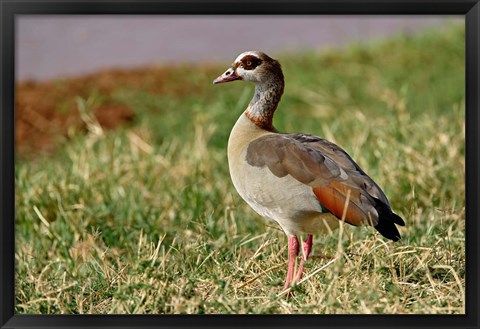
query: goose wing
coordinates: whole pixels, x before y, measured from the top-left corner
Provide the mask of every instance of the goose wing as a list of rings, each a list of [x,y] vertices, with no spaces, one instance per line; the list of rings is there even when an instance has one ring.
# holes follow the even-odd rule
[[[373,226],[384,236],[395,241],[401,238],[395,224],[404,225],[404,221],[397,215],[393,213],[385,195],[378,185],[361,169],[345,151],[335,144],[316,136],[304,134],[271,134],[259,138],[251,142],[247,150],[246,160],[251,166],[262,167],[267,166],[272,173],[278,177],[291,176],[300,182],[311,187],[314,194],[321,206],[340,219],[345,214],[345,222],[356,226],[365,224]],[[345,210],[347,198],[349,202]]]

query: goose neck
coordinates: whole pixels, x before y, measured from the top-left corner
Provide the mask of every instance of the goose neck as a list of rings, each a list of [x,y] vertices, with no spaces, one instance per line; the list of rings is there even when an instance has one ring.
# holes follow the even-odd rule
[[[284,83],[265,83],[257,84],[255,88],[255,93],[245,112],[248,118],[258,126],[263,129],[274,131],[273,122],[273,116],[284,90]]]

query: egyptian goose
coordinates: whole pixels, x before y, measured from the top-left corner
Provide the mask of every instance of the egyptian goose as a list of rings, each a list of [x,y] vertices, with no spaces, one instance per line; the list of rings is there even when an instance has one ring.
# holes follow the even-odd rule
[[[288,236],[288,267],[284,289],[292,286],[301,279],[304,263],[311,253],[313,239],[312,234],[330,231],[338,227],[341,220],[354,226],[370,225],[386,238],[397,242],[400,238],[400,234],[395,224],[405,226],[404,220],[393,212],[383,191],[352,159],[342,148],[322,138],[307,134],[290,134],[278,132],[272,125],[273,116],[284,90],[284,78],[280,63],[264,53],[257,51],[248,51],[239,55],[228,69],[212,83],[217,84],[239,80],[252,81],[255,85],[255,93],[246,110],[239,118],[232,129],[228,142],[228,161],[231,178],[236,189],[242,198],[261,216],[277,222]],[[303,233],[308,235],[302,244],[302,257],[297,271],[295,266],[300,246],[297,236]]]

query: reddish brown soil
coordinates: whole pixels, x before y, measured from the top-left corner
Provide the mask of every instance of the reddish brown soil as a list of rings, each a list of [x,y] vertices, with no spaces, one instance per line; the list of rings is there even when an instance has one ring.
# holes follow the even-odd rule
[[[22,83],[17,86],[16,99],[16,134],[15,139],[16,149],[20,154],[29,153],[45,152],[50,153],[55,149],[59,142],[68,138],[69,132],[85,130],[85,124],[81,118],[76,106],[76,97],[79,96],[86,99],[93,90],[92,84],[95,80],[93,76],[84,78],[53,82],[45,82],[41,83],[33,82]],[[133,111],[126,106],[109,102],[107,95],[107,101],[95,107],[93,111],[102,127],[109,129],[130,121],[135,117]]]
[[[110,129],[131,122],[135,116],[134,111],[128,107],[113,100],[112,93],[118,89],[141,89],[147,92],[156,93],[172,94],[180,97],[188,93],[200,91],[193,83],[187,86],[179,81],[178,76],[189,76],[184,74],[192,71],[191,67],[177,67],[173,70],[169,68],[154,67],[129,70],[107,70],[81,77],[44,82],[27,81],[17,85],[16,102],[16,150],[21,155],[35,154],[39,152],[49,153],[55,150],[59,143],[68,139],[72,132],[86,131],[86,126],[81,118],[77,107],[76,98],[79,96],[86,100],[93,92],[103,100],[92,111],[103,128]]]
[[[81,118],[77,106],[76,97],[87,99],[94,93],[102,100],[92,110],[103,129],[110,129],[132,122],[135,116],[134,110],[125,105],[115,101],[112,95],[117,90],[140,90],[154,94],[172,95],[178,97],[202,92],[205,87],[205,82],[218,73],[218,68],[204,65],[200,69],[191,65],[171,67],[148,67],[136,69],[116,69],[100,71],[96,73],[80,77],[44,82],[37,82],[31,81],[19,83],[16,87],[16,149],[20,156],[34,155],[39,152],[50,153],[54,151],[60,143],[65,142],[73,132],[86,132],[86,125]],[[191,72],[196,72],[194,77]]]

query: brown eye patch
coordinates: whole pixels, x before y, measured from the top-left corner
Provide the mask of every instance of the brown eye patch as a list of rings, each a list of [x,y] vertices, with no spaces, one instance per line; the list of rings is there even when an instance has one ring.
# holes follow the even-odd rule
[[[262,63],[262,60],[255,56],[251,55],[246,55],[248,56],[243,57],[240,63],[240,66],[244,68],[246,70],[252,70],[254,69]]]

